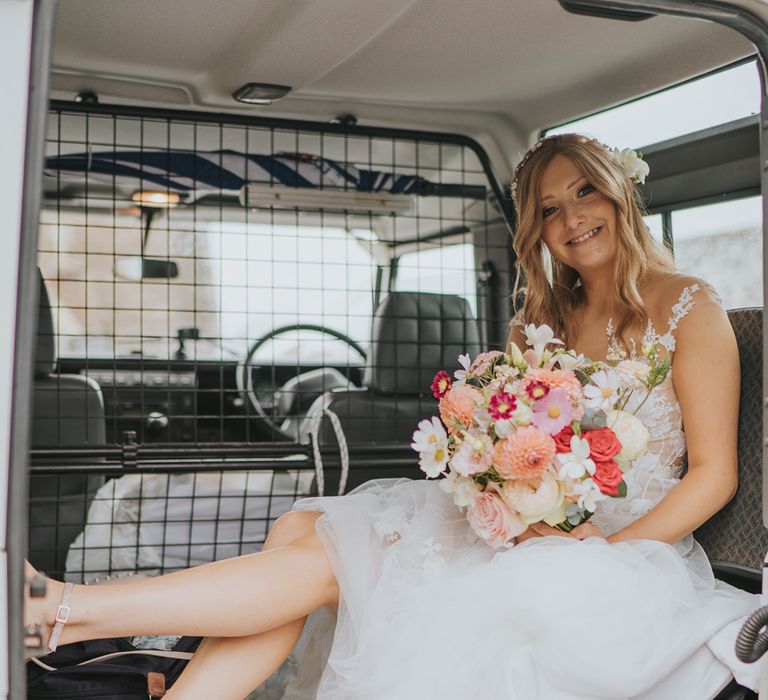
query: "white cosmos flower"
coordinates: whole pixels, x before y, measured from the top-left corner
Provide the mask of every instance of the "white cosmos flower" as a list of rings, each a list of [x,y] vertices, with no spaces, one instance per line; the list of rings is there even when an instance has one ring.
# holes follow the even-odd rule
[[[440,443],[432,450],[420,452],[419,465],[420,469],[426,474],[427,478],[436,478],[447,469],[448,451],[447,444]]]
[[[615,370],[600,370],[590,376],[590,380],[591,384],[587,384],[584,388],[585,403],[589,408],[607,411],[611,410],[616,402],[619,398],[619,391],[623,386],[622,378]]]
[[[581,439],[576,435],[572,435],[570,442],[571,453],[560,453],[555,455],[560,463],[559,476],[562,479],[580,479],[587,474],[591,475],[595,473],[596,467],[595,463],[590,458],[590,447],[589,442],[585,439]]]
[[[428,478],[435,478],[445,471],[449,457],[448,446],[448,436],[440,420],[436,417],[432,417],[431,421],[426,419],[419,422],[417,431],[413,433],[411,447],[419,453],[419,466]]]
[[[413,433],[411,446],[415,451],[420,452],[433,449],[436,444],[441,443],[447,443],[448,437],[445,429],[442,423],[438,417],[434,416],[430,419],[424,419],[418,423],[417,430]]]
[[[578,495],[578,506],[583,509],[593,513],[595,512],[597,502],[606,498],[600,491],[599,487],[590,477],[581,481],[576,482],[572,487],[573,493]]]
[[[458,356],[458,362],[464,368],[461,370],[457,370],[453,373],[457,384],[461,384],[465,383],[468,371],[471,365],[471,360],[469,354],[462,354]]]
[[[532,324],[528,324],[525,328],[525,333],[528,345],[532,347],[534,356],[537,364],[543,358],[546,345],[551,344],[564,344],[560,340],[555,338],[552,328],[545,324],[537,327]]]

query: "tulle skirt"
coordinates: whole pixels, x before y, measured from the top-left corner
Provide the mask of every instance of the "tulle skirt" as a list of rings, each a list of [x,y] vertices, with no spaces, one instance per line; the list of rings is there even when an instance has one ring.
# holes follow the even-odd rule
[[[583,541],[557,537],[535,538],[508,550],[494,550],[474,536],[463,514],[434,481],[383,480],[370,482],[344,497],[303,499],[294,508],[323,511],[316,527],[340,583],[340,600],[330,648],[316,697],[321,700],[464,700],[475,696],[495,700],[595,700],[599,698],[702,699],[713,697],[735,674],[740,683],[756,687],[758,670],[737,662],[731,649],[741,620],[758,606],[760,599],[715,580],[702,549],[690,539],[675,546],[647,540],[610,544],[598,537]],[[317,624],[311,634],[323,632]]]

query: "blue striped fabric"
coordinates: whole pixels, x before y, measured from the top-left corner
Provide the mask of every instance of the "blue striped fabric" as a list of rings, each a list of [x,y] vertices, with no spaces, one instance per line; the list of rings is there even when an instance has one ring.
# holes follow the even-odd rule
[[[387,192],[393,194],[436,195],[439,187],[420,177],[365,169],[309,154],[293,153],[281,153],[273,155],[248,155],[229,150],[193,153],[189,151],[148,151],[111,151],[68,154],[46,158],[46,174],[55,177],[81,177],[85,174],[92,180],[140,188],[150,186],[184,193],[195,190],[214,190],[237,191],[249,183],[261,183],[303,188],[341,189],[365,192]],[[483,197],[485,188],[480,188]]]

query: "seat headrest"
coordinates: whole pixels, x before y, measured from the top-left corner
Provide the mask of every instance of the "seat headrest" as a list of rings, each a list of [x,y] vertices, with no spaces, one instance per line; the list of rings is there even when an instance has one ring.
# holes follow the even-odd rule
[[[466,353],[473,357],[480,352],[479,328],[467,301],[460,296],[411,292],[394,292],[387,295],[374,313],[371,344],[363,383],[375,391],[410,395],[427,394],[436,372],[443,369],[451,373],[456,366],[459,354]]]
[[[55,346],[52,311],[45,283],[41,273],[38,267],[39,287],[38,317],[35,362],[35,377],[47,376],[55,370]]]

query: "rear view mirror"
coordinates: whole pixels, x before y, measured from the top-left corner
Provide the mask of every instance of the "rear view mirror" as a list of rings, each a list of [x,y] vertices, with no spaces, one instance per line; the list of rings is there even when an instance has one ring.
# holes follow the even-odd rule
[[[176,263],[169,260],[133,257],[117,258],[114,267],[115,276],[127,280],[136,281],[140,281],[144,279],[172,279],[178,277],[178,267]]]

